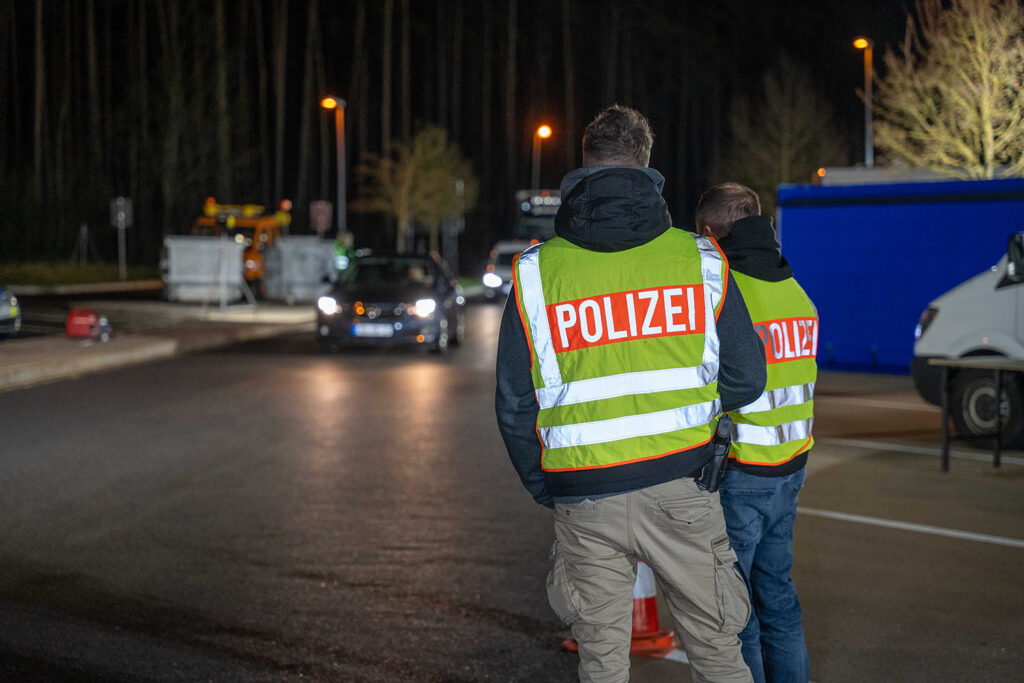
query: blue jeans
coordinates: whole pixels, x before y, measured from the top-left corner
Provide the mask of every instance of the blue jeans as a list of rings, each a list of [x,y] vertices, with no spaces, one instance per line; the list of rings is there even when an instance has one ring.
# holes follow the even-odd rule
[[[805,468],[781,477],[764,477],[729,468],[720,489],[720,496],[731,544],[747,579],[753,608],[750,620],[740,635],[743,657],[750,669],[756,683],[808,683],[809,663],[802,627],[802,614],[795,586],[790,576],[793,559],[792,541],[798,494],[805,480]]]

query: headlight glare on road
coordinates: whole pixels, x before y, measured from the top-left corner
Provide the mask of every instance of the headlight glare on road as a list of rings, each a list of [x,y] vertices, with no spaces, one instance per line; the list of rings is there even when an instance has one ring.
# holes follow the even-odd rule
[[[492,288],[496,288],[502,286],[502,278],[494,273],[488,272],[483,277],[483,284],[488,287]]]
[[[338,302],[333,297],[327,296],[321,296],[317,302],[317,306],[320,311],[326,315],[333,315],[338,312],[339,308]]]
[[[437,306],[437,302],[433,299],[422,299],[415,301],[414,308],[415,315],[422,318],[426,318],[433,314]]]

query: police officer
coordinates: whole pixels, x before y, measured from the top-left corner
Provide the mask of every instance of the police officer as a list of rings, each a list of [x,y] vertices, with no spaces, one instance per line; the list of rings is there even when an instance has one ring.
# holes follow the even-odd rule
[[[661,191],[665,179],[648,165],[653,138],[647,120],[636,110],[616,105],[600,113],[587,127],[583,139],[583,166],[563,178],[554,239],[526,250],[515,262],[513,288],[503,314],[498,349],[496,407],[500,431],[522,482],[538,503],[554,509],[556,539],[548,581],[548,601],[579,643],[581,681],[628,681],[632,596],[638,557],[654,570],[691,663],[694,681],[750,681],[737,635],[749,618],[747,591],[728,540],[718,494],[699,488],[694,478],[712,457],[712,439],[722,410],[736,410],[761,395],[766,378],[763,351],[729,267],[713,240],[673,228]]]
[[[699,233],[717,239],[729,262],[765,350],[768,366],[766,391],[759,399],[735,412],[730,464],[720,491],[730,539],[750,583],[754,613],[741,635],[744,657],[756,682],[807,683],[809,675],[799,600],[790,573],[793,559],[792,539],[798,494],[804,482],[806,460],[813,444],[812,427],[818,329],[817,310],[796,280],[779,246],[771,219],[761,216],[757,193],[734,182],[711,187],[701,198],[695,218]]]

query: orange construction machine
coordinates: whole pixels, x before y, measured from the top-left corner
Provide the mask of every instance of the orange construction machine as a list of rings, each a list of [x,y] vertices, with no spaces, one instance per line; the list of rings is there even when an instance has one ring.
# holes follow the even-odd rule
[[[244,278],[255,285],[258,294],[264,275],[264,261],[266,249],[280,238],[291,222],[291,201],[282,200],[277,211],[268,214],[264,206],[253,204],[234,205],[218,204],[212,196],[204,202],[203,213],[193,225],[192,234],[199,236],[225,236],[243,244]]]

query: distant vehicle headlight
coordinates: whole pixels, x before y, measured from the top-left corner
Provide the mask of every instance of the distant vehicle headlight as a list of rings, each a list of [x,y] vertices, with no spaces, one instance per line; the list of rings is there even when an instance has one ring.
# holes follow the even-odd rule
[[[327,296],[321,296],[317,302],[317,306],[320,311],[326,315],[333,315],[340,310],[338,303],[333,297]]]
[[[350,261],[349,257],[346,255],[341,255],[339,254],[334,256],[335,269],[340,271],[345,270],[349,267]]]
[[[433,314],[437,306],[437,302],[433,299],[421,299],[416,301],[413,308],[415,315],[422,318],[426,318]]]
[[[496,288],[502,286],[502,278],[494,273],[488,271],[483,277],[483,284],[488,287],[492,288]]]
[[[245,266],[247,270],[256,270],[259,268],[259,264],[256,260],[252,259],[247,259],[245,262]]]

